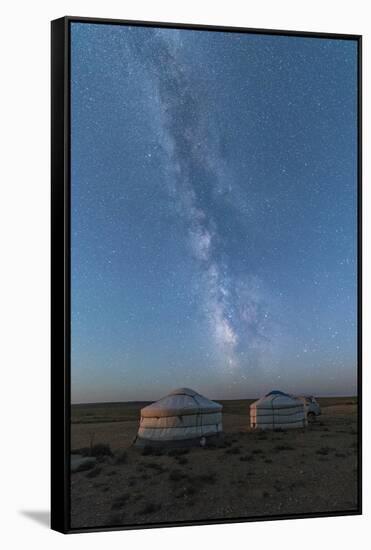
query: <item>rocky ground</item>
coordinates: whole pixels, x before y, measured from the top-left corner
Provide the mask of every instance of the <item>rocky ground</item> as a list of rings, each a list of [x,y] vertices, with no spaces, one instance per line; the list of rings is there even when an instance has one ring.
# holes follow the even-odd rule
[[[71,528],[81,528],[186,521],[200,521],[320,512],[353,511],[357,510],[357,425],[356,400],[351,398],[322,399],[322,415],[305,429],[270,432],[249,431],[248,401],[225,402],[223,418],[225,438],[218,446],[187,449],[139,449],[131,445],[138,426],[138,413],[142,404],[131,404],[125,410],[124,403],[103,413],[92,405],[72,412],[72,449],[81,455],[94,453],[97,457],[86,468],[71,474]]]

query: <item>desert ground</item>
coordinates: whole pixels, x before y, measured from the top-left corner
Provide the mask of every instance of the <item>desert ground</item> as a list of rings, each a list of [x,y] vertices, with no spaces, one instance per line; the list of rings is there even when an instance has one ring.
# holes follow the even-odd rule
[[[137,433],[140,408],[147,404],[141,402],[82,405],[72,405],[71,447],[73,455],[94,456],[96,461],[71,474],[71,528],[80,528],[174,522],[178,521],[211,520],[328,512],[357,511],[357,399],[352,397],[318,399],[323,413],[305,429],[267,432],[249,430],[249,406],[252,400],[222,401],[224,438],[217,445],[200,448],[171,449],[146,447],[138,448],[131,445]]]

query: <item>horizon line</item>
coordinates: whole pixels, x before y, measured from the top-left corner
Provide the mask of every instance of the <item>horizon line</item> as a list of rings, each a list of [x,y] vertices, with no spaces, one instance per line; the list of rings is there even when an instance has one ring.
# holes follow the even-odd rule
[[[150,399],[142,399],[114,401],[98,401],[76,402],[71,402],[70,405],[100,405],[107,404],[140,403],[152,403],[157,401],[161,398],[152,400]],[[339,394],[333,395],[325,394],[327,395],[311,394],[307,392],[304,393],[292,394],[289,395],[306,396],[312,396],[319,399],[324,398],[358,398],[357,394],[353,395],[345,394],[346,395]],[[261,399],[259,398],[263,396],[258,397],[254,396],[255,397],[250,397],[232,398],[228,399],[220,398],[216,399],[212,398],[211,401],[236,401],[256,399]]]

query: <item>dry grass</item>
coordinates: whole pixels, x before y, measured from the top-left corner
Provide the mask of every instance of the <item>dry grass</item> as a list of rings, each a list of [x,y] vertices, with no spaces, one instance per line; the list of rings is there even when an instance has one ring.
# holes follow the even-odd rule
[[[94,478],[100,475],[102,471],[102,469],[100,466],[96,466],[87,473],[85,477],[88,478]]]
[[[108,525],[134,524],[201,519],[212,519],[304,513],[355,510],[357,505],[357,433],[355,400],[348,398],[325,399],[322,418],[303,430],[279,430],[272,432],[249,431],[248,401],[226,402],[223,420],[225,437],[215,444],[201,448],[171,449],[147,447],[140,449],[132,446],[138,423],[134,413],[135,405],[105,407],[85,406],[78,411],[78,422],[72,425],[72,443],[75,449],[89,448],[93,431],[95,445],[103,445],[107,451],[96,460],[102,460],[91,469],[92,477],[86,477],[88,472],[80,472],[72,474],[72,525],[76,527],[90,527]],[[100,415],[105,416],[105,421],[95,423],[91,421]],[[113,419],[115,410],[119,418]]]

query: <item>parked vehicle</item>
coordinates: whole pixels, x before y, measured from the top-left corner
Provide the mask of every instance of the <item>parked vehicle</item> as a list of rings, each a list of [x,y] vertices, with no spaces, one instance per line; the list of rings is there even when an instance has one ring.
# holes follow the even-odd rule
[[[315,398],[314,396],[299,396],[299,399],[303,401],[308,421],[312,421],[316,419],[315,418],[321,414],[321,409],[319,404]]]

